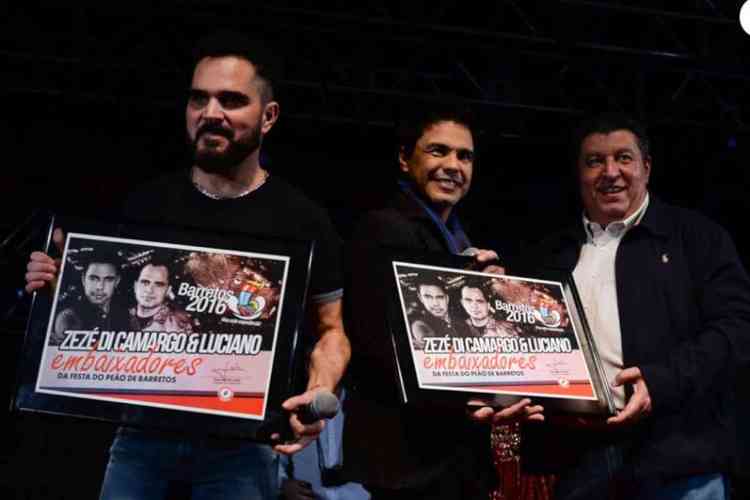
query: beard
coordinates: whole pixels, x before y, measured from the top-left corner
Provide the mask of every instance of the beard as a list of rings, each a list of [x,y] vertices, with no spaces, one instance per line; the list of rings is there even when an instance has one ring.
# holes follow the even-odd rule
[[[250,130],[244,138],[235,141],[232,137],[232,132],[215,125],[207,125],[197,131],[195,139],[190,144],[192,151],[194,164],[207,173],[225,173],[236,167],[246,158],[260,147],[261,141],[261,129],[260,125]],[[211,133],[222,136],[229,142],[224,151],[218,151],[210,146],[199,147],[200,138],[207,133]]]

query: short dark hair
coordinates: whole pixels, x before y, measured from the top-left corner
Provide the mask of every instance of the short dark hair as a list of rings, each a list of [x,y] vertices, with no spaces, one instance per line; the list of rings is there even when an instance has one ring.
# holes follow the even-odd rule
[[[417,293],[421,296],[421,290],[420,290],[422,286],[432,286],[437,287],[446,292],[446,284],[435,277],[425,277],[427,278],[418,280],[415,284],[417,289]]]
[[[164,267],[167,272],[167,281],[170,281],[172,275],[172,271],[170,263],[166,258],[155,257],[150,260],[143,265],[138,272],[137,279],[138,279],[143,271],[147,266],[156,267]]]
[[[576,164],[580,153],[581,144],[587,136],[598,133],[603,134],[608,134],[618,130],[626,130],[631,132],[636,138],[637,144],[644,159],[650,158],[650,145],[645,124],[631,116],[627,114],[618,112],[608,112],[589,116],[582,120],[580,124],[574,129],[573,136],[571,143],[571,157]]]
[[[473,130],[473,115],[469,109],[456,103],[443,103],[435,104],[420,106],[407,111],[404,116],[400,119],[396,129],[398,152],[403,152],[408,159],[413,153],[417,142],[428,128],[440,122],[454,122],[464,126],[470,131],[476,147],[476,135]]]
[[[76,253],[74,258],[82,269],[81,273],[84,277],[92,264],[105,264],[112,265],[119,276],[121,274],[122,258],[113,249],[104,248],[82,247]]]
[[[466,277],[466,279],[459,289],[459,294],[462,298],[462,293],[464,289],[468,288],[477,289],[481,292],[485,299],[488,299],[489,295],[490,295],[487,289],[487,287],[483,280],[470,277]]]
[[[207,57],[219,57],[234,56],[244,59],[253,65],[259,85],[259,90],[264,104],[274,99],[273,85],[276,76],[280,71],[280,61],[273,53],[267,42],[252,40],[239,33],[231,31],[221,31],[200,39],[193,50],[193,69],[202,60]]]

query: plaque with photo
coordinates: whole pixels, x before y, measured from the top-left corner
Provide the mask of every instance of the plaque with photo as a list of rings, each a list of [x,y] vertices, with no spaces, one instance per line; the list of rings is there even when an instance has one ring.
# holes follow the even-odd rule
[[[15,405],[16,409],[89,417],[132,425],[265,440],[285,416],[280,403],[292,394],[298,365],[296,354],[313,243],[249,237],[245,235],[211,234],[184,229],[104,223],[58,216],[51,226],[65,229],[65,242],[55,286],[35,293],[25,341]]]
[[[460,403],[476,397],[494,406],[506,406],[526,397],[544,406],[546,412],[614,415],[614,405],[595,346],[572,279],[569,275],[550,271],[535,277],[490,274],[457,268],[422,264],[411,261],[391,260],[395,299],[390,320],[402,397],[405,403],[432,400],[441,395]]]

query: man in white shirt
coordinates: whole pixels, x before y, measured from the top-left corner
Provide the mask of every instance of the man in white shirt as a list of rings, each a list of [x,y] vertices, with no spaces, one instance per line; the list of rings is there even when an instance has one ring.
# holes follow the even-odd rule
[[[582,222],[545,242],[543,253],[547,263],[572,272],[616,402],[617,414],[605,420],[566,418],[566,428],[549,425],[530,436],[528,457],[533,462],[537,452],[544,452],[549,472],[549,457],[556,457],[552,469],[560,475],[555,498],[563,500],[589,498],[727,499],[726,473],[736,442],[732,374],[739,362],[748,360],[750,323],[750,283],[727,232],[698,213],[665,204],[647,191],[653,163],[643,125],[623,115],[602,115],[584,122],[574,141],[577,146],[576,170],[583,208]]]

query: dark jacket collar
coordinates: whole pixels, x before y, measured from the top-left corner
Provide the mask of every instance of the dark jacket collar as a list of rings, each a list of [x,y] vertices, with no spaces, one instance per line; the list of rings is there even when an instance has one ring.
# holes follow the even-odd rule
[[[455,211],[452,211],[447,221],[443,222],[439,215],[422,200],[418,198],[410,183],[400,180],[398,193],[389,205],[405,216],[431,228],[445,243],[450,252],[459,254],[466,248],[470,247],[471,243],[463,228]]]
[[[431,221],[429,216],[412,196],[400,189],[399,189],[388,205],[410,219],[414,219],[426,221]]]
[[[650,198],[649,205],[645,213],[638,226],[658,237],[667,238],[672,231],[673,225],[669,222],[668,209],[668,205],[652,194],[650,194]]]

